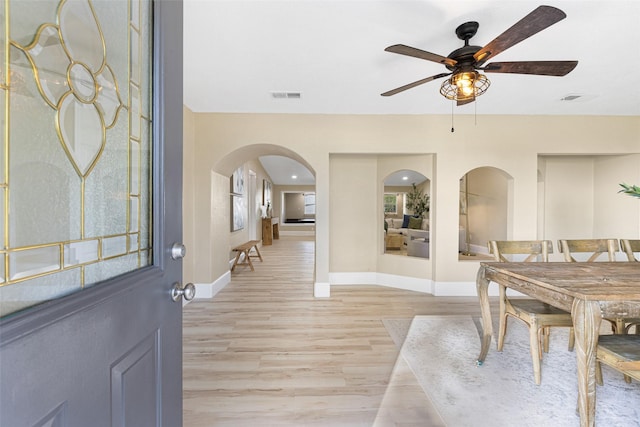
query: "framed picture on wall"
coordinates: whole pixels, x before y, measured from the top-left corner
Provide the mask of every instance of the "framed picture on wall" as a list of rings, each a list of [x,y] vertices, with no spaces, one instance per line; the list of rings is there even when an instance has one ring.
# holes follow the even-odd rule
[[[236,194],[244,194],[244,179],[243,168],[242,166],[235,170],[231,178],[231,193]]]
[[[231,230],[232,232],[240,230],[244,228],[244,201],[243,196],[233,195],[231,197]]]
[[[263,203],[261,203],[265,206],[269,203],[271,202],[272,186],[271,182],[267,180],[263,180]]]

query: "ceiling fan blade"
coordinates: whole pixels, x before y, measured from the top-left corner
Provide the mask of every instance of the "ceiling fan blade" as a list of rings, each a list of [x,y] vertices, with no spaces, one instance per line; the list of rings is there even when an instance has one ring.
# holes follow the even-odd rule
[[[455,60],[422,50],[401,44],[396,44],[386,48],[385,51],[409,56],[427,60],[451,66],[454,66],[457,62]]]
[[[542,5],[538,7],[477,52],[473,55],[479,66],[486,62],[486,61],[518,43],[558,22],[566,17],[566,14],[561,10],[554,7]]]
[[[425,78],[394,89],[381,94],[381,96],[391,96],[411,88],[418,86],[436,79],[444,77],[449,75],[452,73],[443,73]]]
[[[573,70],[577,65],[579,61],[524,61],[522,62],[494,62],[489,64],[484,68],[484,72],[491,73],[504,73],[527,74],[553,76],[564,76]]]

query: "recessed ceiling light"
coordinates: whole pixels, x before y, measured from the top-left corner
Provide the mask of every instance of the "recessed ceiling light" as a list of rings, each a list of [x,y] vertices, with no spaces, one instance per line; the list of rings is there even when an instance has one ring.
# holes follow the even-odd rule
[[[293,179],[297,179],[297,175],[292,175],[291,178]]]
[[[408,178],[407,176],[403,176],[402,179],[403,180],[405,181],[409,179]]]

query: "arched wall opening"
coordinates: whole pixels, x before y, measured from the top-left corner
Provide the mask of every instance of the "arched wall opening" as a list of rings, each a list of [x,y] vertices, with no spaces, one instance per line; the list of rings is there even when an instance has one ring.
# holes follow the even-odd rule
[[[198,233],[197,240],[200,246],[196,253],[200,276],[195,278],[198,282],[210,283],[221,282],[223,287],[230,279],[230,262],[236,255],[231,249],[254,238],[250,234],[255,229],[256,240],[262,240],[262,224],[263,208],[266,204],[265,189],[268,184],[270,192],[273,212],[277,215],[279,208],[277,200],[281,199],[281,192],[286,190],[275,185],[259,161],[259,157],[273,155],[282,156],[295,160],[309,170],[314,177],[316,173],[313,167],[298,153],[280,146],[269,144],[255,144],[241,147],[230,152],[211,165],[209,181],[210,189],[210,199],[197,201],[200,205],[198,210],[199,214],[195,221],[196,224],[206,224],[207,233]],[[255,181],[255,185],[244,185],[242,189],[234,188],[232,177],[241,173],[244,183]],[[234,215],[242,215],[239,219],[242,226],[234,225]],[[253,210],[249,213],[248,206],[253,206]],[[209,239],[204,238],[208,234]]]
[[[285,223],[284,218],[280,218],[283,210],[284,195],[291,191],[296,191],[301,187],[290,185],[285,185],[274,182],[272,178],[259,161],[261,156],[281,156],[294,160],[304,166],[315,178],[315,172],[312,166],[296,152],[276,145],[266,144],[257,144],[242,147],[230,153],[218,161],[212,168],[213,172],[225,176],[231,176],[239,171],[244,174],[246,179],[251,174],[255,176],[256,185],[253,194],[231,195],[231,199],[237,199],[241,197],[244,199],[244,223],[249,222],[257,231],[257,240],[263,239],[262,217],[267,216],[282,219],[279,225],[281,235],[294,234],[300,233],[293,226]],[[232,228],[229,235],[229,249],[252,239],[247,229],[236,230]],[[238,215],[231,206],[229,211],[231,216],[228,222],[233,223],[233,214]],[[315,192],[315,185],[303,187],[310,192]],[[229,251],[229,259],[233,258],[234,254]],[[254,210],[247,210],[248,206],[254,206]],[[306,227],[315,232],[315,227]],[[220,230],[221,234],[225,231]]]

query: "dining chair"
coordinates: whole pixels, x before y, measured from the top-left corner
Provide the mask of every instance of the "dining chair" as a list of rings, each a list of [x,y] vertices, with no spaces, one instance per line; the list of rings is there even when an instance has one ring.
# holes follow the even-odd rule
[[[612,262],[616,261],[616,254],[618,247],[618,239],[562,239],[558,241],[558,246],[563,255],[566,262],[595,262],[603,259],[606,255],[606,261]],[[625,333],[625,323],[624,319],[607,319],[612,325],[613,333]],[[583,255],[580,261],[576,258],[578,254]]]
[[[621,238],[620,243],[621,251],[625,253],[627,257],[629,262],[636,262],[640,261],[640,259],[635,257],[635,253],[640,253],[640,240],[622,239]]]
[[[542,351],[549,352],[549,341],[550,327],[570,327],[569,350],[573,350],[575,338],[573,333],[571,313],[567,312],[532,298],[507,298],[505,286],[499,286],[500,311],[497,349],[502,352],[507,326],[507,320],[509,316],[522,320],[529,328],[530,346],[535,382],[538,386],[541,381],[541,367]],[[551,240],[513,241],[499,241],[493,240],[488,242],[489,251],[497,262],[513,262],[517,261],[526,262],[548,262],[548,253],[553,253],[553,246]]]
[[[625,379],[630,378],[640,381],[640,335],[600,335],[596,353],[596,359],[597,363],[596,370],[596,380],[599,385],[603,385],[601,366],[600,364],[603,363],[617,370],[625,375]]]
[[[617,239],[562,239],[558,241],[559,250],[563,253],[565,262],[579,262],[576,258],[577,253],[588,257],[584,262],[594,262],[602,258],[606,255],[606,261],[612,262],[616,262],[616,254],[619,244]],[[635,325],[640,322],[640,319],[634,318],[603,318],[610,323],[614,334],[626,334]],[[625,381],[630,383],[631,377],[625,374]],[[636,327],[636,332],[638,331],[638,327]]]
[[[625,253],[627,257],[629,262],[639,262],[640,260],[635,257],[635,253],[640,253],[640,240],[622,239],[621,238],[620,243],[621,250]],[[635,333],[640,336],[640,319],[625,319],[627,323],[625,326],[625,332],[628,333],[635,327]]]
[[[566,262],[582,262],[575,258],[578,253],[587,257],[583,262],[594,262],[600,260],[606,255],[607,261],[612,262],[616,261],[616,254],[618,246],[618,239],[563,239],[558,241],[558,246],[560,251],[563,255]]]

